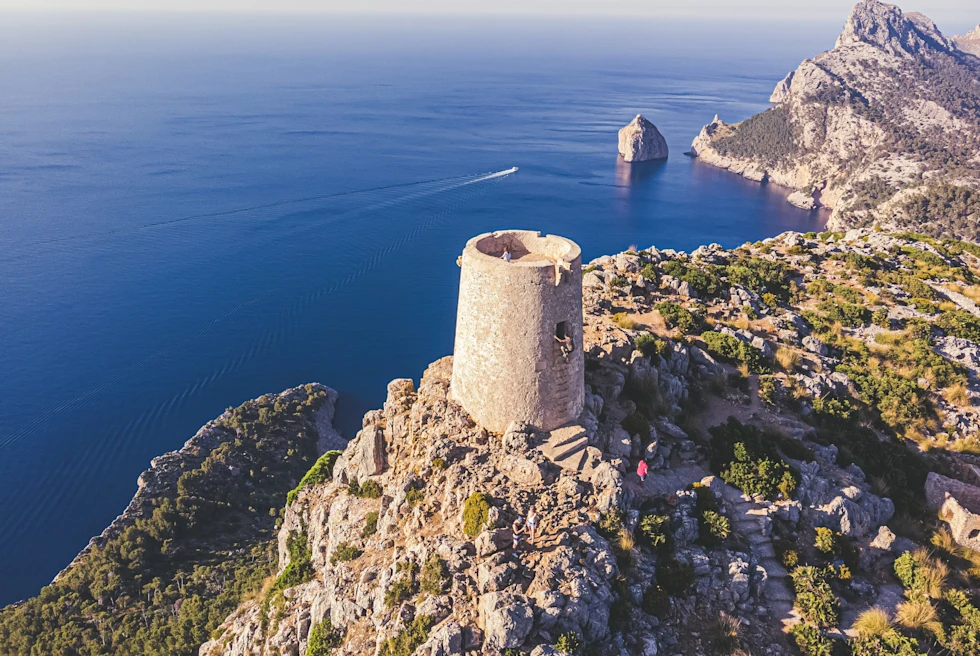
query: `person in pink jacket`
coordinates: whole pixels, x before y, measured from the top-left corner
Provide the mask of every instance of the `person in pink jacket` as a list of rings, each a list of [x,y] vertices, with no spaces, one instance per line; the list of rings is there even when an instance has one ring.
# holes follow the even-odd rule
[[[641,481],[641,483],[645,481],[645,477],[648,472],[648,466],[645,460],[641,460],[638,465],[637,469],[637,473]]]

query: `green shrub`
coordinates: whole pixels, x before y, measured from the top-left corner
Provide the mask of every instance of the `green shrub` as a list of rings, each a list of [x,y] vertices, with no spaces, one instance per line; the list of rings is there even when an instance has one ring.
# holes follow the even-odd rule
[[[980,319],[968,312],[962,310],[944,311],[936,321],[935,325],[942,329],[948,334],[957,337],[975,342],[980,343]]]
[[[819,551],[825,554],[832,554],[836,552],[837,548],[837,538],[834,532],[830,528],[822,527],[815,528],[815,536],[814,547]]]
[[[655,267],[651,264],[647,264],[640,270],[640,275],[643,279],[647,281],[656,283],[659,278],[659,275]]]
[[[432,461],[432,466],[434,470],[439,471],[444,471],[448,466],[444,458],[439,457],[435,457]]]
[[[412,487],[407,491],[405,500],[407,505],[410,507],[414,507],[423,501],[425,497],[423,490],[415,487]]]
[[[349,484],[348,489],[349,493],[353,496],[360,498],[374,499],[382,497],[382,489],[379,483],[374,480],[369,480],[362,484],[358,483],[357,479],[352,479]]]
[[[776,391],[777,390],[776,379],[770,375],[759,376],[758,383],[758,395],[761,400],[769,404],[774,404]]]
[[[710,428],[711,440],[711,468],[725,481],[752,496],[760,495],[772,499],[778,492],[789,498],[796,486],[796,477],[789,467],[779,456],[775,446],[778,438],[764,437],[756,427],[742,424],[732,417],[724,424]]]
[[[396,567],[396,573],[401,573],[402,575],[394,580],[385,591],[384,600],[386,608],[392,608],[396,605],[411,598],[418,593],[418,583],[416,579],[419,570],[418,565],[410,561],[406,561],[399,563]]]
[[[674,597],[683,594],[690,586],[694,580],[694,572],[691,566],[676,559],[670,559],[664,565],[660,567],[657,577],[660,585],[669,596]]]
[[[728,277],[728,284],[741,286],[763,296],[763,302],[770,307],[776,307],[778,298],[785,299],[789,298],[789,285],[792,269],[784,263],[778,261],[774,262],[760,257],[742,257],[726,267],[725,271]],[[772,302],[765,300],[767,295]]]
[[[790,634],[801,653],[805,656],[832,656],[834,651],[832,639],[824,635],[820,629],[810,624],[804,623],[798,623],[791,628]]]
[[[471,537],[476,537],[487,523],[489,514],[490,505],[488,496],[481,492],[477,492],[468,497],[464,504],[463,521],[464,519],[463,528],[465,534]]]
[[[577,656],[580,652],[582,643],[578,636],[573,632],[566,632],[559,635],[554,644],[554,649],[561,654],[568,656]]]
[[[273,590],[282,590],[296,586],[311,579],[313,574],[311,555],[308,544],[308,537],[305,531],[291,531],[287,539],[287,550],[289,554],[289,563],[279,575],[273,585]]]
[[[377,532],[377,525],[379,517],[378,511],[370,511],[365,516],[365,520],[362,532],[362,537],[365,538],[372,536]]]
[[[330,656],[333,649],[340,647],[343,641],[343,637],[341,633],[333,628],[329,615],[312,627],[309,636],[306,656]]]
[[[626,417],[620,422],[623,429],[627,431],[630,435],[639,435],[642,439],[646,439],[650,433],[650,424],[648,419],[640,412],[634,412]]]
[[[669,526],[669,517],[664,515],[659,515],[651,514],[642,516],[638,523],[638,531],[642,542],[652,548],[659,549],[667,545]]]
[[[335,548],[330,557],[330,562],[333,566],[341,562],[348,562],[359,558],[363,551],[348,542],[340,542]]]
[[[849,642],[852,656],[924,656],[919,650],[917,641],[901,634],[894,628],[882,634],[855,638]]]
[[[611,512],[601,514],[598,520],[594,525],[597,532],[608,541],[613,541],[617,539],[623,527],[623,522],[622,515],[616,508],[609,511]]]
[[[449,577],[449,571],[445,562],[436,554],[432,552],[427,558],[421,569],[419,577],[419,586],[421,591],[434,596],[442,594]]]
[[[378,656],[412,656],[418,647],[425,643],[435,619],[429,616],[421,615],[414,618],[410,624],[393,638],[388,638],[378,651]]]
[[[296,487],[287,494],[287,505],[293,504],[300,490],[310,485],[314,485],[319,484],[332,478],[334,467],[337,459],[343,452],[335,450],[328,451],[321,456],[307,472]]]
[[[842,301],[825,301],[818,304],[817,309],[823,313],[827,319],[833,322],[838,322],[847,327],[859,327],[868,324],[871,320],[871,313],[866,307]]]
[[[801,615],[806,621],[823,628],[836,626],[839,620],[839,603],[831,588],[824,571],[811,566],[802,566],[795,569],[791,574],[796,594],[796,605]]]
[[[887,309],[881,308],[874,311],[871,316],[871,323],[877,326],[887,329],[891,328],[891,323]]]
[[[912,591],[919,589],[921,586],[921,578],[918,564],[911,552],[906,551],[895,560],[893,566],[896,575],[905,589]]]
[[[714,542],[720,542],[728,538],[731,534],[731,520],[717,512],[713,511],[705,511],[702,516],[708,531]]]
[[[670,260],[661,265],[665,273],[689,284],[699,295],[710,297],[716,296],[723,290],[723,284],[715,268],[709,265],[702,268],[684,263],[678,260]]]
[[[745,363],[753,373],[771,373],[771,369],[767,363],[761,351],[750,345],[728,334],[712,331],[707,331],[700,336],[705,345],[708,352],[722,360],[736,364]]]
[[[666,325],[670,328],[677,328],[683,333],[689,333],[697,325],[697,321],[694,315],[684,307],[672,301],[664,301],[655,305],[655,309],[662,315]]]
[[[609,287],[620,288],[625,287],[629,284],[629,280],[622,276],[615,276],[609,283]]]
[[[667,342],[649,333],[644,332],[637,336],[635,341],[636,349],[640,351],[645,357],[652,357],[662,355],[667,352],[668,346]]]

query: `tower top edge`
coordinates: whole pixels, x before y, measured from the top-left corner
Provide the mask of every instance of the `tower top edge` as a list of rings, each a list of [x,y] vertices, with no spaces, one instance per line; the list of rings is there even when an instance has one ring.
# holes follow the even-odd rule
[[[557,235],[542,235],[541,231],[527,230],[500,230],[479,235],[470,239],[464,248],[463,256],[486,262],[494,261],[507,266],[538,267],[552,267],[557,262],[571,263],[581,257],[581,249],[573,240]],[[505,262],[502,258],[505,248],[511,252],[511,262]]]

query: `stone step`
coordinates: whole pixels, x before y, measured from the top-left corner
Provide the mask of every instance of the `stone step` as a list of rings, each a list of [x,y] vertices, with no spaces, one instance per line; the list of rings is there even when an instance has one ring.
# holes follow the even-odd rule
[[[765,597],[767,601],[772,602],[782,601],[792,606],[795,601],[795,596],[791,590],[784,584],[780,582],[772,585],[767,584],[765,591]]]
[[[753,546],[752,553],[759,561],[775,559],[775,551],[771,543],[764,543]]]
[[[784,567],[777,561],[773,558],[767,558],[762,560],[759,564],[765,569],[770,580],[774,578],[787,578],[788,574]]]

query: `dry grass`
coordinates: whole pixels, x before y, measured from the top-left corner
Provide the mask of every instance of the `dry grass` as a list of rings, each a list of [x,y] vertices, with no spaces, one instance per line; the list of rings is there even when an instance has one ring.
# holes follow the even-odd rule
[[[613,315],[612,320],[620,327],[626,330],[633,330],[637,328],[638,324],[634,319],[630,317],[624,312],[618,312]]]
[[[951,533],[946,527],[942,527],[934,532],[929,542],[942,554],[948,558],[963,558],[965,555],[965,549],[956,542]]]
[[[782,370],[788,373],[792,373],[798,366],[801,360],[800,354],[796,351],[792,349],[784,347],[780,347],[775,354],[775,359]]]
[[[617,545],[619,549],[625,552],[631,552],[636,546],[634,534],[625,527],[620,527],[617,536]]]
[[[957,383],[944,389],[942,394],[946,401],[957,407],[962,408],[968,407],[972,405],[970,399],[968,388],[964,383]]]
[[[941,598],[949,575],[949,567],[945,562],[932,558],[926,549],[922,548],[913,551],[913,556],[919,567],[919,572],[922,583],[922,591],[929,597],[935,599]]]
[[[737,368],[740,374],[744,378],[749,378],[751,372],[750,372],[748,364],[744,362],[738,364]]]
[[[865,290],[863,294],[866,306],[876,306],[880,304],[881,300],[875,293]]]
[[[927,629],[934,633],[942,630],[942,625],[938,620],[937,611],[927,599],[917,599],[900,603],[896,610],[896,622],[907,629],[916,630]]]
[[[969,437],[955,440],[947,445],[948,449],[956,452],[965,453],[976,455],[980,455],[980,441],[975,437]]]
[[[890,486],[885,478],[877,476],[872,476],[870,479],[870,483],[873,493],[881,497],[890,497],[892,492]]]
[[[736,617],[734,617],[722,611],[716,620],[712,623],[710,632],[713,649],[713,653],[726,655],[731,655],[739,648],[739,644],[741,633],[741,621]]]
[[[747,330],[751,327],[751,323],[749,319],[743,314],[734,319],[730,324],[733,328],[738,329]]]
[[[945,301],[940,303],[939,302],[939,306],[940,311],[948,312],[949,311],[955,311],[958,307],[956,304],[950,301]]]
[[[892,623],[887,612],[883,608],[876,607],[865,611],[858,616],[852,627],[861,637],[872,637],[882,635],[892,629]]]

